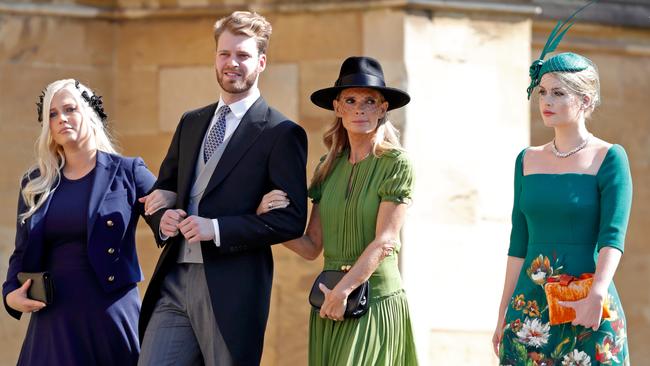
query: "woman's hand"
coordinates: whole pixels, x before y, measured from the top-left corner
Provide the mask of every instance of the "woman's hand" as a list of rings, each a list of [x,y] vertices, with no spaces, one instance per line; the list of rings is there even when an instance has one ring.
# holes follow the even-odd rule
[[[346,309],[347,303],[347,295],[337,291],[328,289],[323,283],[319,283],[319,288],[323,293],[325,298],[320,310],[320,317],[326,319],[330,319],[336,321],[342,321],[344,318],[344,313]]]
[[[45,307],[47,305],[42,302],[34,300],[28,298],[27,295],[28,290],[31,285],[31,279],[28,279],[21,287],[9,293],[6,297],[6,301],[9,306],[15,310],[25,313],[30,312],[35,312]]]
[[[580,325],[597,331],[601,323],[603,305],[608,292],[595,291],[592,289],[587,297],[581,300],[568,302],[562,301],[558,302],[559,305],[566,307],[573,308],[576,313],[576,317],[571,324],[575,326]]]
[[[495,330],[492,338],[493,350],[496,356],[499,357],[499,348],[502,340],[504,328],[505,326],[505,321],[499,321]]]
[[[144,210],[145,215],[150,215],[162,208],[171,208],[175,205],[177,196],[176,192],[165,190],[160,189],[156,189],[149,194],[138,199],[139,202],[144,203]]]
[[[273,190],[268,193],[264,195],[256,211],[256,214],[259,215],[266,213],[274,209],[282,208],[286,208],[290,203],[286,193],[280,190]]]

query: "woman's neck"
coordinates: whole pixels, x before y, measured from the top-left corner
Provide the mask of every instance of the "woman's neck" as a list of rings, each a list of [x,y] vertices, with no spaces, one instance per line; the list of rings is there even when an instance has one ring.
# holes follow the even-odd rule
[[[349,162],[354,164],[364,159],[369,156],[372,151],[373,145],[373,135],[354,135],[348,134],[348,138],[350,145],[350,149]]]
[[[590,135],[590,134],[586,127],[584,122],[580,123],[574,124],[567,126],[555,127],[555,145],[559,151],[569,151],[575,148],[584,142]]]
[[[96,164],[97,150],[95,149],[80,149],[72,151],[64,149],[65,160],[65,164],[63,168],[63,174],[70,179],[76,179],[84,176],[94,168]]]

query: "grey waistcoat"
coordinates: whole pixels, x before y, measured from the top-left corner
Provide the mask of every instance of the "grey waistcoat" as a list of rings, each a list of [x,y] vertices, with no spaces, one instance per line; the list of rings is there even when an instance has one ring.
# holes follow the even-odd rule
[[[205,136],[196,164],[194,182],[190,194],[187,210],[188,216],[194,215],[198,215],[198,205],[221,157],[232,136],[231,135],[217,148],[210,159],[205,164],[203,160],[203,147],[205,143]],[[200,243],[189,243],[183,238],[176,263],[203,263],[203,261]]]

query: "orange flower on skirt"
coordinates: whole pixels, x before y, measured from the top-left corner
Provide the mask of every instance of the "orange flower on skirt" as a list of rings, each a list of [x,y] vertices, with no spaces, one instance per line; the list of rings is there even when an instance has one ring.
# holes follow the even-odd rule
[[[513,308],[518,311],[522,309],[525,305],[526,304],[525,299],[523,294],[519,294],[521,295],[517,295],[513,301]]]
[[[538,317],[541,315],[540,313],[538,304],[537,304],[536,300],[532,300],[527,302],[525,307],[523,311],[524,314],[526,314],[531,317]]]

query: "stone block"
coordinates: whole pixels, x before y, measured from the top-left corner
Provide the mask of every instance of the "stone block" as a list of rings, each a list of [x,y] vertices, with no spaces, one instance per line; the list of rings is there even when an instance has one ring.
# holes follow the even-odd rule
[[[341,57],[343,58],[318,61],[300,62],[299,66],[300,74],[300,90],[299,94],[300,98],[300,115],[301,119],[318,119],[326,121],[331,121],[334,117],[333,112],[321,108],[313,104],[310,99],[311,94],[317,90],[328,87],[333,86],[338,77],[341,64],[346,57]]]
[[[198,65],[209,66],[213,64],[215,47],[212,30],[215,19],[206,18],[188,19],[183,18],[164,20],[141,20],[124,23],[116,29],[116,42],[119,46],[116,51],[117,55],[116,62],[118,66],[130,65],[135,66],[144,66],[175,67],[184,66],[193,67]]]
[[[109,22],[102,21],[86,22],[80,20],[61,18],[27,17],[21,16],[5,17],[0,24],[0,59],[12,63],[33,63],[54,65],[60,67],[64,65],[76,67],[83,65],[106,66],[111,64],[115,50],[113,32],[113,28]]]
[[[138,224],[136,235],[136,243],[138,258],[144,277],[144,281],[138,283],[141,296],[142,298],[152,276],[159,257],[163,249],[157,247],[151,230],[144,221],[141,219]]]
[[[274,351],[264,355],[262,365],[302,365],[307,364],[308,339],[308,327],[311,308],[308,302],[308,293],[312,283],[322,266],[322,261],[309,262],[303,259],[288,249],[280,245],[275,245],[273,249],[275,267],[274,282],[272,292],[272,304],[265,342],[265,350],[269,348]]]
[[[142,157],[150,171],[157,176],[160,165],[166,154],[172,139],[173,131],[168,133],[150,134],[128,135],[120,136],[119,141],[123,154],[129,156],[138,156]]]
[[[116,71],[116,76],[114,80],[115,99],[114,102],[118,107],[112,119],[113,129],[121,135],[128,134],[157,133],[160,129],[159,106],[159,75],[157,67],[123,67]],[[174,127],[178,120],[178,116],[173,116],[175,118]]]
[[[70,2],[75,3],[80,5],[84,5],[97,7],[102,8],[107,8],[111,9],[116,7],[118,0],[74,0],[70,1],[67,2]]]
[[[491,347],[491,338],[492,334],[487,332],[458,332],[446,330],[433,330],[430,335],[428,354],[428,364],[443,366],[468,365],[496,365],[498,361]]]
[[[298,93],[299,91],[299,82],[298,65],[294,63],[268,63],[264,72],[260,75],[259,86],[262,95],[268,104],[278,110],[290,119],[299,124],[299,101],[301,97]]]
[[[404,35],[404,20],[406,16],[403,12],[392,9],[381,9],[365,11],[362,16],[363,28],[363,55],[377,58],[382,64],[388,61],[399,62],[403,62],[404,58],[404,46],[405,42]]]
[[[179,121],[184,112],[210,104],[218,101],[219,95],[219,89],[214,70],[212,67],[204,66],[196,66],[194,67],[171,67],[161,68],[159,74],[159,95],[158,99],[159,113],[160,118],[159,123],[160,130],[166,132],[174,132]]]
[[[273,13],[265,15],[274,28],[268,52],[269,62],[295,62],[299,60],[303,62],[329,60],[342,60],[351,55],[360,55],[363,51],[363,36],[362,17],[360,12],[315,12],[311,13]]]
[[[210,1],[211,0],[177,0],[178,6],[183,7],[193,7],[204,6],[209,5]]]

